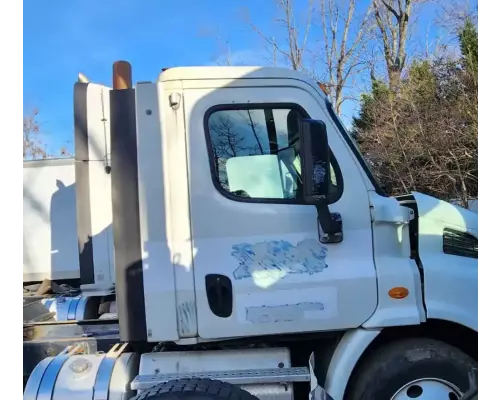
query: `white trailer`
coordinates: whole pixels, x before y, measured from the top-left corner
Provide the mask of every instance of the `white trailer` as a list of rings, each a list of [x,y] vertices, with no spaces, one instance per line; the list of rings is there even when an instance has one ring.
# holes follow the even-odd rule
[[[23,277],[24,283],[34,283],[49,279],[58,283],[81,278],[83,285],[94,284],[108,286],[114,283],[111,197],[109,117],[109,88],[94,84],[87,87],[84,99],[74,105],[81,108],[75,115],[75,159],[24,161],[23,188],[23,227],[24,237],[23,248],[24,254]]]
[[[112,228],[109,119],[109,88],[94,84],[86,87],[84,94],[75,101],[75,150],[75,158],[50,160],[25,161],[23,175],[23,286],[32,288],[44,281],[60,284],[69,284],[73,290],[56,293],[57,299],[53,296],[34,297],[35,292],[29,291],[24,293],[25,306],[32,309],[34,298],[39,299],[53,315],[53,319],[60,321],[100,317],[105,309],[115,315],[114,288],[114,257]],[[100,308],[104,296],[108,305]],[[25,314],[32,317],[34,313],[25,309]]]
[[[24,392],[24,399],[264,399],[459,399],[472,387],[470,376],[477,370],[477,291],[478,219],[475,213],[417,192],[393,199],[383,192],[319,87],[298,72],[279,68],[219,67],[170,68],[161,72],[158,82],[131,83],[130,64],[120,61],[114,64],[113,89],[108,90],[111,169],[105,169],[108,151],[93,158],[77,156],[77,164],[111,173],[111,202],[86,204],[81,199],[92,186],[82,184],[82,193],[77,193],[77,214],[100,213],[100,207],[112,210],[112,233],[118,321],[26,324],[25,336],[37,337],[31,347],[73,341],[65,350],[42,359],[31,373]],[[80,83],[75,86],[75,131],[78,137],[95,100],[93,84]],[[101,337],[114,343],[105,353],[95,351]],[[78,230],[91,238],[99,231],[82,229],[78,218]]]

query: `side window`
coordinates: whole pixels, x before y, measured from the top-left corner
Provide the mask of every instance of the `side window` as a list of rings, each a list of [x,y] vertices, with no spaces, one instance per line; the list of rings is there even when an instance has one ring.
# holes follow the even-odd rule
[[[300,143],[298,132],[300,118],[308,118],[302,110],[293,106],[281,107],[242,108],[219,108],[208,114],[207,125],[214,182],[221,192],[227,196],[237,199],[251,201],[255,200],[272,202],[301,203],[301,177],[299,149]],[[331,177],[339,198],[341,194],[341,181],[340,170],[332,156]]]

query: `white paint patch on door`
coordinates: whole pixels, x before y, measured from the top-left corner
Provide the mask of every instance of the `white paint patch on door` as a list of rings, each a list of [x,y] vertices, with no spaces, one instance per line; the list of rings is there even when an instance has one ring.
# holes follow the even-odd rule
[[[262,290],[260,293],[252,295],[238,295],[236,298],[236,311],[240,322],[255,324],[302,322],[313,320],[333,318],[337,315],[337,290],[330,287],[319,288],[314,288],[298,290],[276,290],[270,291]],[[292,303],[287,299],[294,299]]]

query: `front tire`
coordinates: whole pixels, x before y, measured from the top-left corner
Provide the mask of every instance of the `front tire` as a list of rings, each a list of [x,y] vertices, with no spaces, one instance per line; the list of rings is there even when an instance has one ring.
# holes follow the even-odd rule
[[[457,400],[470,389],[469,373],[477,369],[477,362],[460,350],[441,341],[424,338],[416,338],[402,340],[383,346],[372,353],[361,363],[349,385],[346,400],[405,400],[409,399],[426,400]]]
[[[237,386],[224,382],[215,380],[194,378],[186,378],[163,383],[146,390],[130,400],[258,400],[258,398]]]

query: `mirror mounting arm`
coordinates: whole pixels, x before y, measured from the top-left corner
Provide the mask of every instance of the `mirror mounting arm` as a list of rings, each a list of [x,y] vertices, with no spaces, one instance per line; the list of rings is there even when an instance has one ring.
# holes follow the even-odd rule
[[[317,204],[316,207],[318,215],[318,233],[320,242],[325,244],[334,243],[338,243],[342,242],[343,238],[343,234],[342,219],[340,213],[330,213],[329,209],[327,204]]]

